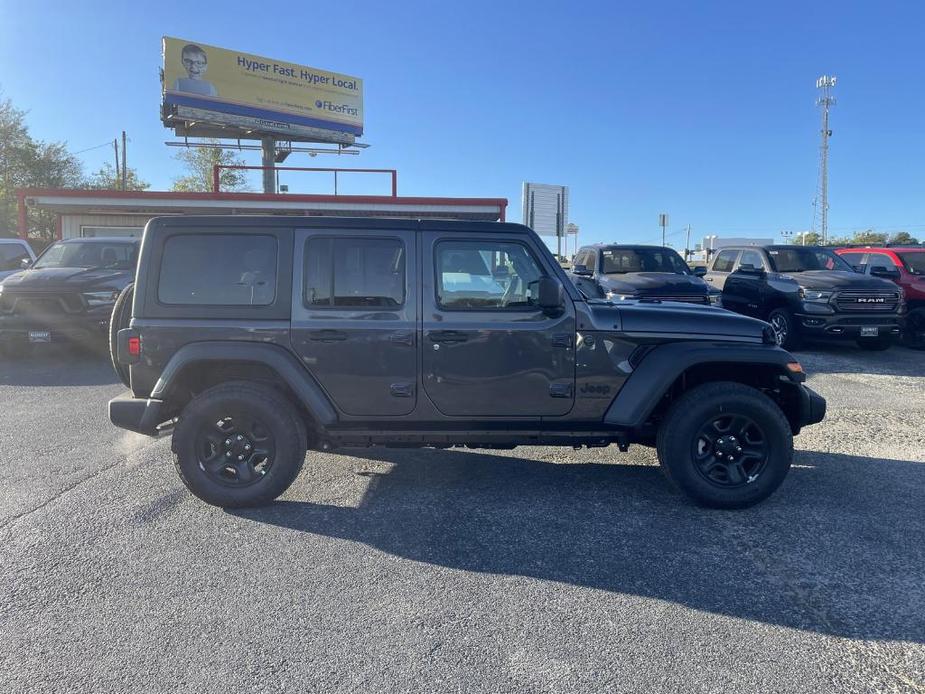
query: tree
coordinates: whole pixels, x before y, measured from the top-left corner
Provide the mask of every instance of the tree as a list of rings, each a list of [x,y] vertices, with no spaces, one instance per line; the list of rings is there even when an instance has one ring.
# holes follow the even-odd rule
[[[855,233],[850,242],[851,244],[866,245],[882,245],[887,243],[887,234],[876,232],[871,229],[864,231]]]
[[[90,175],[85,184],[86,188],[97,190],[122,190],[121,175],[117,175],[114,166],[107,162],[97,171]],[[127,166],[126,186],[125,190],[134,191],[146,190],[150,188],[150,183],[141,179],[135,169]]]
[[[16,232],[18,220],[17,188],[32,187],[79,187],[82,181],[82,170],[79,160],[68,152],[65,144],[58,142],[43,142],[32,137],[25,122],[26,112],[16,108],[9,99],[0,98],[0,234],[12,235]],[[48,241],[53,239],[55,234],[55,215],[47,211],[29,210],[27,221],[30,234]]]
[[[809,246],[820,245],[822,244],[822,238],[819,233],[812,231],[805,232],[802,232],[794,238],[794,243],[798,245],[805,245]]]
[[[181,151],[176,155],[176,159],[184,164],[188,171],[187,175],[174,179],[173,190],[191,192],[208,192],[213,190],[213,167],[217,164],[225,166],[239,166],[244,165],[244,161],[235,155],[233,151],[209,147],[193,147]],[[233,169],[222,169],[220,173],[220,190],[225,191],[246,191],[248,187],[245,171]],[[218,140],[207,140],[211,144],[218,144]]]
[[[919,241],[908,232],[896,232],[889,240],[890,244],[903,245],[918,245]]]

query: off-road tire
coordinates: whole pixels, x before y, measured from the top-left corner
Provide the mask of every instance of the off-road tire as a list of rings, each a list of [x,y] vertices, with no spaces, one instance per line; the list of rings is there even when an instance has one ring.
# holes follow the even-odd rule
[[[195,495],[209,504],[226,508],[257,506],[268,504],[288,489],[299,473],[305,460],[307,438],[305,425],[295,405],[279,392],[266,385],[244,381],[235,381],[210,388],[191,400],[183,410],[175,427],[172,444],[177,472],[188,489]],[[246,411],[263,422],[274,438],[275,455],[271,465],[265,475],[253,484],[239,488],[223,485],[208,475],[201,464],[196,449],[200,427],[207,426],[235,410]]]
[[[783,328],[786,333],[782,341],[778,341],[779,346],[787,350],[793,350],[800,346],[801,341],[796,322],[789,310],[782,308],[775,308],[768,315],[767,322],[772,325],[775,332],[775,338],[779,340],[778,334],[779,326]],[[776,323],[780,320],[780,324]]]
[[[128,366],[120,363],[118,359],[118,331],[129,326],[131,316],[134,287],[133,283],[122,290],[114,305],[110,320],[108,332],[109,352],[111,362],[116,373],[125,387],[130,387],[130,378]]]
[[[669,409],[659,428],[657,438],[657,453],[659,461],[670,481],[698,504],[714,508],[732,509],[749,507],[765,499],[779,487],[788,473],[793,458],[793,439],[790,424],[777,404],[757,389],[735,382],[714,382],[695,387],[680,397]],[[744,415],[760,427],[768,446],[768,453],[762,470],[755,480],[738,487],[722,487],[708,480],[699,470],[694,457],[695,444],[702,427],[714,419],[736,414]]]
[[[911,349],[920,350],[925,350],[925,306],[911,310],[907,316],[902,338],[905,346]]]

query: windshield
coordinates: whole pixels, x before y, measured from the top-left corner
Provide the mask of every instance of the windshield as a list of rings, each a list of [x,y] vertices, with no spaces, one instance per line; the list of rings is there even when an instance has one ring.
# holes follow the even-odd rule
[[[808,271],[829,270],[852,272],[853,270],[850,265],[831,250],[819,248],[772,248],[767,251],[773,268],[778,273],[795,273]]]
[[[111,243],[89,242],[68,242],[53,244],[42,254],[33,266],[35,269],[68,267],[69,268],[130,269],[134,268],[137,257],[137,244],[115,242]]]
[[[925,275],[925,250],[916,252],[900,252],[898,254],[902,261],[908,272],[914,275]]]
[[[670,249],[662,248],[640,249],[602,249],[602,273],[607,274],[617,274],[643,272],[659,272],[681,274],[690,274],[690,270],[686,264],[676,252]]]

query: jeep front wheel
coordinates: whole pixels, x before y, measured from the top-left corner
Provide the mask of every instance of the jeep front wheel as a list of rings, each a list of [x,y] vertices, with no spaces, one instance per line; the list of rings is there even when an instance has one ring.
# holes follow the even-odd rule
[[[792,434],[788,421],[776,403],[756,389],[734,382],[716,382],[695,387],[682,396],[673,404],[659,428],[657,438],[657,452],[660,463],[673,483],[697,503],[714,508],[744,508],[760,502],[774,492],[783,481],[790,467],[793,453]]]
[[[182,411],[173,435],[173,446],[176,468],[183,482],[192,493],[208,503],[222,507],[246,507],[269,503],[286,490],[296,478],[304,461],[306,450],[306,433],[305,426],[292,403],[272,388],[257,383],[233,382],[211,388],[193,399]]]

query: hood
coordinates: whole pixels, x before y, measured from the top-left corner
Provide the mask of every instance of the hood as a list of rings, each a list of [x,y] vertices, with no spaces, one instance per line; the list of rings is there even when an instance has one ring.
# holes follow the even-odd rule
[[[80,291],[92,288],[109,289],[123,289],[134,277],[134,269],[128,270],[74,268],[40,268],[21,271],[4,279],[2,284],[4,291],[14,292],[18,290],[25,291],[55,291],[59,290]]]
[[[676,294],[707,294],[708,284],[700,278],[690,275],[665,272],[639,272],[608,275],[600,275],[599,284],[606,289],[618,293],[654,294],[661,296]]]
[[[595,328],[601,330],[613,330],[616,326],[624,332],[654,334],[667,337],[674,336],[680,339],[704,339],[763,342],[764,331],[769,327],[765,322],[718,308],[693,304],[681,304],[673,302],[667,304],[632,301],[588,301]]]
[[[790,279],[794,281],[804,288],[820,290],[863,289],[896,289],[895,283],[876,277],[872,277],[849,271],[832,271],[822,270],[796,273],[780,273],[780,277]]]

